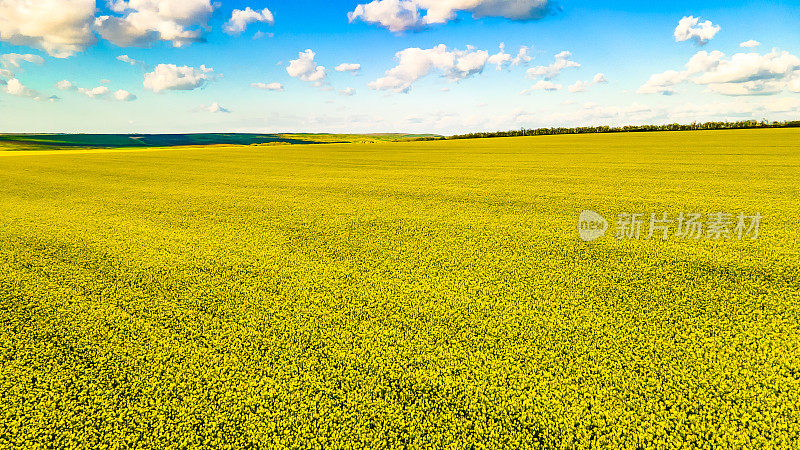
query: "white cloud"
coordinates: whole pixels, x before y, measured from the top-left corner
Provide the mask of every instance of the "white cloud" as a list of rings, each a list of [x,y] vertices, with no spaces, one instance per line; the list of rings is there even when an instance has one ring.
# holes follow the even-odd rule
[[[120,89],[112,94],[111,90],[106,86],[99,86],[90,89],[77,86],[73,83],[67,80],[62,80],[56,83],[56,87],[60,90],[65,91],[76,91],[92,99],[114,99],[118,101],[133,101],[137,99],[135,95],[125,90]],[[101,83],[107,83],[109,80],[101,80]]]
[[[121,90],[117,90],[114,94],[114,98],[119,101],[126,101],[124,102],[133,101],[137,99],[135,95],[125,90],[119,89]]]
[[[561,84],[556,84],[552,82],[543,80],[539,80],[539,81],[535,83],[529,88],[522,91],[521,94],[524,95],[528,94],[534,91],[541,90],[550,92],[559,90],[563,89]]]
[[[514,66],[522,64],[526,64],[533,58],[528,55],[529,48],[526,46],[521,46],[516,56],[514,58],[512,55],[505,52],[505,43],[500,43],[500,51],[496,54],[489,56],[488,63],[496,65],[498,71],[509,65]]]
[[[510,64],[513,58],[511,54],[505,53],[505,44],[501,42],[500,46],[500,50],[498,53],[491,55],[487,61],[488,63],[496,65],[498,71],[503,69],[506,65]]]
[[[192,90],[203,86],[205,83],[214,79],[213,70],[202,65],[198,68],[186,66],[179,66],[172,64],[158,64],[153,71],[146,74],[144,79],[143,86],[147,89],[157,93],[167,90]]]
[[[15,78],[10,78],[6,83],[4,90],[8,94],[21,97],[27,97],[34,98],[38,100],[41,98],[38,92],[27,87]]]
[[[791,92],[796,93],[800,93],[800,77],[796,76],[794,79],[789,82],[787,87]]]
[[[80,93],[85,95],[90,98],[94,99],[97,98],[101,98],[107,96],[110,92],[109,88],[105,86],[100,86],[90,89],[78,87],[77,90]]]
[[[256,40],[268,37],[270,38],[274,37],[274,33],[266,33],[262,31],[258,31],[253,35],[252,40]]]
[[[221,106],[218,102],[214,102],[209,105],[205,105],[199,108],[199,110],[204,111],[206,111],[212,113],[230,113],[230,110]]]
[[[740,43],[740,47],[745,48],[755,48],[761,45],[760,42],[753,40],[750,40]]]
[[[348,13],[348,18],[351,23],[358,19],[371,23],[377,23],[393,32],[397,32],[421,26],[422,21],[418,7],[414,1],[398,0],[375,0],[370,3],[357,5],[354,11]]]
[[[685,73],[673,70],[669,70],[659,74],[655,74],[650,77],[647,82],[638,89],[636,93],[643,94],[657,94],[670,95],[676,92],[673,87],[685,81],[687,77]]]
[[[94,43],[96,39],[92,32],[91,27],[95,11],[95,0],[1,0],[0,5],[0,40],[15,45],[23,45],[41,49],[53,57],[66,58]]]
[[[361,66],[360,64],[350,63],[342,63],[334,68],[334,70],[340,72],[344,72],[348,71],[350,72],[354,72],[354,73],[360,70]]]
[[[691,57],[685,65],[687,69],[685,73],[686,76],[710,70],[719,65],[720,62],[725,56],[723,52],[715,50],[710,53],[704,51],[700,51]]]
[[[686,64],[686,70],[680,71],[670,70],[660,74],[655,74],[636,92],[644,94],[658,93],[663,94],[675,93],[674,87],[685,82],[706,86],[708,90],[726,95],[765,95],[778,93],[786,89],[794,92],[800,83],[800,58],[785,51],[774,50],[767,54],[751,53],[737,53],[726,59],[725,54],[719,51],[708,52],[701,51],[694,55]]]
[[[258,89],[274,91],[283,91],[284,87],[282,84],[277,82],[269,83],[257,82],[259,83],[251,83],[251,86]]]
[[[40,56],[31,54],[25,54],[11,53],[0,56],[0,65],[9,70],[19,69],[21,66],[21,62],[26,62],[40,65],[44,63],[44,59]]]
[[[121,16],[100,16],[95,19],[95,27],[102,37],[121,47],[138,46],[148,46],[159,40],[168,41],[178,47],[203,40],[203,30],[216,5],[207,0],[109,0],[111,10]]]
[[[568,91],[572,93],[583,92],[587,90],[591,83],[584,81],[578,81],[572,85],[568,86]]]
[[[246,30],[248,24],[255,22],[264,22],[271,25],[274,24],[274,17],[271,11],[266,8],[260,11],[254,10],[247,6],[244,10],[234,9],[231,17],[228,22],[224,25],[224,32],[231,34],[240,34]]]
[[[795,74],[800,67],[800,59],[785,51],[780,52],[773,50],[772,52],[762,55],[755,53],[736,53],[728,60],[722,58],[722,54],[718,51],[720,57],[715,58],[715,63],[709,66],[695,81],[700,84],[738,83],[752,81],[781,79],[791,74]]]
[[[74,90],[78,88],[71,82],[67,80],[63,80],[56,83],[56,87],[60,90]]]
[[[711,21],[707,20],[703,22],[699,22],[700,19],[692,16],[685,16],[680,21],[674,31],[674,35],[676,42],[683,42],[691,39],[698,45],[702,46],[715,37],[716,34],[720,31],[721,27],[712,23]]]
[[[0,81],[3,79],[8,79],[15,78],[15,73],[19,71],[22,62],[26,62],[40,65],[44,63],[44,59],[38,55],[28,54],[9,53],[0,56]]]
[[[595,75],[591,81],[578,81],[572,85],[568,86],[568,91],[572,93],[584,92],[593,85],[598,84],[603,84],[608,82],[604,74],[599,73]]]
[[[319,86],[326,79],[326,71],[324,66],[318,66],[314,60],[316,54],[310,49],[308,49],[304,52],[300,52],[298,59],[291,60],[289,66],[285,69],[290,76],[309,82],[316,82]]]
[[[141,61],[136,60],[132,58],[127,55],[121,55],[116,58],[116,59],[122,62],[132,65],[136,65],[138,64],[143,65],[145,64]]]
[[[459,11],[471,12],[474,18],[491,17],[502,17],[514,20],[528,20],[541,18],[552,12],[552,5],[548,0],[375,0],[369,3],[357,5],[354,11],[348,13],[348,18],[350,22],[357,20],[378,24],[394,32],[423,27],[434,24],[441,24],[455,19]]]
[[[580,64],[569,59],[572,57],[571,53],[567,51],[563,51],[555,55],[555,61],[551,64],[547,66],[539,66],[528,69],[526,73],[529,78],[535,79],[541,77],[546,80],[550,80],[558,76],[565,68],[576,68],[580,67]]]
[[[339,90],[338,92],[342,95],[347,96],[353,96],[355,93],[356,92],[354,88],[350,87],[347,87],[347,88]]]
[[[470,46],[465,50],[457,50],[449,51],[444,44],[440,44],[430,49],[408,48],[397,53],[398,65],[385,72],[385,76],[367,84],[371,88],[377,90],[392,90],[396,92],[408,92],[414,82],[430,73],[434,69],[439,70],[443,76],[452,81],[458,81],[482,72],[489,58],[489,53],[484,50],[476,50]]]

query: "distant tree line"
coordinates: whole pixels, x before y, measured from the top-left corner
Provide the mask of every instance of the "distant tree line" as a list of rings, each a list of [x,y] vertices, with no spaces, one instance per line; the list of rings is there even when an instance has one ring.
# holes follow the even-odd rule
[[[783,128],[800,127],[800,120],[779,122],[775,121],[771,122],[764,119],[760,121],[751,120],[732,122],[711,122],[684,124],[677,123],[660,125],[633,125],[618,127],[607,126],[579,127],[568,128],[564,127],[528,129],[505,131],[471,133],[446,137],[430,137],[418,138],[422,140],[449,139],[467,139],[497,137],[512,137],[529,136],[575,134],[604,133],[641,132],[709,130],[769,128]]]

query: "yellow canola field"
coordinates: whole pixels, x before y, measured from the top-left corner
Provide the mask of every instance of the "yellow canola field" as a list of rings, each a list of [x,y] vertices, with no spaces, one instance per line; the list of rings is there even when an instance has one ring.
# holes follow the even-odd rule
[[[800,440],[800,147],[800,129],[557,136],[395,143],[189,148],[158,151],[21,153],[0,159],[0,447],[285,448],[793,448]],[[762,213],[758,239],[615,239],[616,215],[626,213],[654,213]],[[578,215],[589,208],[609,221],[607,236],[588,243],[578,238]]]

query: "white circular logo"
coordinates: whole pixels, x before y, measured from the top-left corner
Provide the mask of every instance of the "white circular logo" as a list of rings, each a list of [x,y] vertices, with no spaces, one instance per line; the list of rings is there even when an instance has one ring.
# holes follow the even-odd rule
[[[602,216],[595,212],[590,210],[584,210],[579,217],[579,234],[581,239],[586,242],[592,241],[601,237],[604,236],[608,228],[608,223]]]

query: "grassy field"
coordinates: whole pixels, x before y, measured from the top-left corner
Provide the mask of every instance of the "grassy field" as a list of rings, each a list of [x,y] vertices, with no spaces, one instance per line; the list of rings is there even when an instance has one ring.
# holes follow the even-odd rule
[[[800,129],[530,137],[453,141],[197,148],[36,154],[32,152],[0,152],[0,446],[98,447],[113,443],[145,447],[440,448],[790,448],[800,442],[800,147]],[[616,240],[612,234],[587,244],[577,236],[578,214],[586,208],[599,212],[613,225],[618,212],[763,214],[758,240]]]

